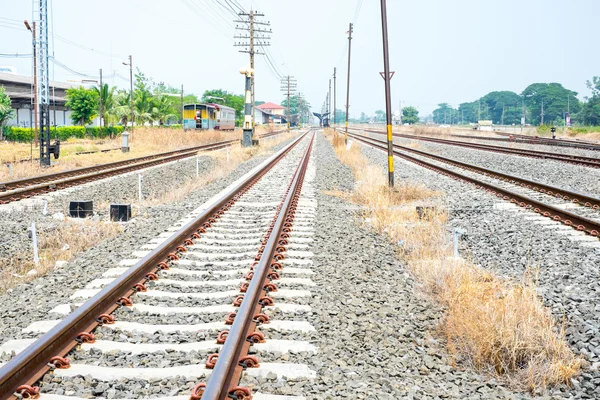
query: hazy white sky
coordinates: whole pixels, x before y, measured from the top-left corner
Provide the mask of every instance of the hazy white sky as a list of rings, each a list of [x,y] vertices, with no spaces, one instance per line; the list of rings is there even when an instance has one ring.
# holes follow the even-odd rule
[[[588,94],[584,81],[600,73],[596,42],[600,0],[388,0],[391,66],[396,73],[392,81],[392,101],[396,110],[401,99],[404,105],[416,105],[422,113],[431,112],[437,103],[447,102],[455,106],[462,102],[474,100],[493,90],[512,90],[519,93],[531,82],[559,82],[583,96]],[[53,21],[55,59],[74,70],[96,76],[100,67],[109,76],[114,70],[128,78],[128,68],[120,63],[133,54],[134,65],[154,79],[176,86],[184,85],[186,91],[201,95],[204,90],[220,88],[242,94],[244,82],[238,69],[248,63],[248,57],[233,47],[235,31],[232,14],[224,10],[225,0],[50,0]],[[317,112],[322,107],[334,66],[338,67],[337,108],[344,108],[346,93],[347,32],[349,22],[355,21],[352,57],[350,112],[352,116],[384,108],[383,80],[377,73],[383,69],[379,0],[237,0],[247,9],[251,7],[264,13],[273,30],[270,51],[278,74],[296,76],[300,89]],[[0,53],[31,53],[31,36],[21,22],[25,19],[31,20],[34,0],[0,0]],[[257,56],[256,79],[256,99],[280,103],[281,99],[279,77],[267,65],[262,56]],[[0,58],[0,66],[16,66],[20,74],[31,75],[31,59]],[[54,73],[56,80],[83,79],[56,66]],[[108,82],[125,87],[129,85],[124,79],[116,78]]]

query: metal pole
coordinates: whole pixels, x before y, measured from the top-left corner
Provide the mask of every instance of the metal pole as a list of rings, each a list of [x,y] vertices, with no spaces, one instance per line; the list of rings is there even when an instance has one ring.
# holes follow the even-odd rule
[[[254,19],[255,15],[253,10],[250,10],[249,20],[250,22],[250,32],[249,36],[250,46],[250,67],[253,72],[251,78],[251,128],[254,129],[255,123],[255,84],[254,73],[255,65],[254,58],[255,54],[254,45]]]
[[[243,128],[242,147],[251,147],[253,144],[253,131],[251,111],[252,111],[251,97],[252,97],[251,93],[252,81],[253,70],[250,68],[249,70],[245,70],[241,71],[245,76],[245,116]]]
[[[38,95],[37,62],[37,55],[36,32],[36,22],[32,22],[33,32],[32,30],[33,38],[33,47],[34,81],[34,103],[33,107],[34,123],[34,137],[33,141],[35,144],[36,149],[38,145],[38,125],[39,127],[38,118]]]
[[[130,54],[129,58],[130,74],[130,95],[131,127],[131,136],[130,140],[132,141],[133,139],[134,127],[135,122],[134,119],[133,96],[133,83],[132,62],[132,57]]]
[[[181,88],[181,115],[180,113],[181,119],[181,124],[183,124],[183,120],[184,104],[184,87],[182,83]]]
[[[329,83],[328,102],[328,114],[329,127],[331,127],[331,101],[332,103],[331,94],[331,79],[329,79]]]
[[[353,28],[353,24],[351,22],[349,25],[349,34],[348,41],[349,39],[348,52],[348,58],[347,81],[347,88],[346,105],[345,128],[345,143],[349,142],[348,141],[348,131],[349,109],[349,99],[350,77],[350,72],[351,50],[351,44]]]
[[[392,115],[391,92],[390,83],[389,52],[388,40],[387,21],[386,0],[381,0],[381,11],[382,23],[383,45],[384,71],[386,104],[386,115],[388,154],[388,170],[389,186],[394,188],[394,168],[393,147],[392,124]]]
[[[287,124],[288,132],[290,129],[290,77],[288,74],[287,79]]]
[[[103,88],[102,69],[100,69],[99,72],[100,91],[99,102],[99,125],[101,128],[104,124],[103,123],[104,118],[102,117],[104,116],[103,111],[103,101],[102,103]]]
[[[334,132],[336,128],[337,119],[336,112],[336,76],[337,68],[334,67],[334,73],[333,77],[334,83],[333,104],[334,125]]]

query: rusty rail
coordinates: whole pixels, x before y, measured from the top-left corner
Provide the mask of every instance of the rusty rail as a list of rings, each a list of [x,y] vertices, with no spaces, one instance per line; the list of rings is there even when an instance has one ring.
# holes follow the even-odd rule
[[[115,321],[110,314],[120,306],[132,305],[129,297],[140,291],[146,290],[145,285],[146,281],[159,279],[158,272],[169,268],[169,262],[178,258],[178,254],[186,251],[186,247],[193,244],[207,228],[218,219],[254,184],[306,136],[306,132],[265,161],[263,167],[214,200],[212,204],[195,219],[187,224],[90,299],[28,347],[0,368],[0,399],[14,399],[17,392],[21,397],[36,397],[40,389],[32,386],[38,380],[50,369],[68,366],[68,359],[62,358],[72,349],[81,342],[94,342],[92,330],[100,324],[109,324]]]
[[[258,322],[263,318],[262,307],[273,304],[273,300],[267,295],[271,291],[276,291],[276,286],[271,281],[277,277],[277,270],[281,267],[279,262],[283,256],[296,210],[314,139],[314,133],[288,188],[284,199],[279,207],[279,211],[271,225],[260,251],[260,258],[253,267],[251,276],[241,303],[230,330],[222,332],[218,337],[225,338],[223,347],[219,353],[212,357],[217,359],[207,384],[200,384],[195,387],[191,398],[206,400],[223,400],[231,396],[238,399],[247,399],[252,397],[250,389],[237,386],[244,368],[258,367],[258,360],[248,355],[248,350],[252,343],[263,340],[261,334],[255,331]]]
[[[530,209],[539,214],[553,219],[566,225],[571,226],[592,236],[600,236],[600,222],[595,221],[558,208],[528,197],[463,174],[456,172],[428,162],[399,152],[400,151],[394,150],[394,155],[434,171],[445,175],[455,179],[459,179],[473,184],[479,189],[483,189],[505,200],[524,208]],[[351,134],[357,140],[380,150],[387,150],[382,146],[372,141],[363,139],[360,135]]]
[[[401,138],[424,141],[441,144],[450,145],[500,153],[517,155],[534,158],[552,160],[581,165],[589,167],[600,168],[600,158],[587,157],[548,152],[544,152],[532,150],[526,150],[509,148],[501,146],[496,146],[481,144],[452,140],[425,137],[413,135],[395,133],[393,136]],[[384,131],[352,128],[351,129],[379,134],[385,134]]]
[[[239,140],[229,140],[210,144],[148,156],[104,164],[67,171],[48,174],[30,178],[0,183],[0,205],[26,198],[78,185],[100,179],[150,167],[161,164],[195,156],[200,151],[218,150],[230,146]],[[272,137],[284,131],[275,131],[259,137],[263,138]]]
[[[462,162],[423,151],[395,144],[394,148],[426,157],[465,169],[524,187],[531,190],[572,201],[574,203],[595,209],[600,209],[600,198],[584,194],[571,191],[542,183],[511,175],[497,171]],[[359,137],[363,139],[370,140],[376,143],[385,144],[385,141],[375,139],[367,136],[355,135],[355,137]]]

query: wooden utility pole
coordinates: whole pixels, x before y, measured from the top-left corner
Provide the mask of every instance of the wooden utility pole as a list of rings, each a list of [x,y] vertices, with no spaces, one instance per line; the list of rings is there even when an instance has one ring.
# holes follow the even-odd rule
[[[287,121],[288,131],[290,128],[290,123],[291,113],[290,109],[291,105],[291,95],[295,93],[297,87],[297,83],[296,79],[292,76],[284,76],[281,80],[281,90],[284,94],[287,93]]]
[[[349,39],[348,52],[348,57],[347,80],[347,88],[346,105],[345,128],[345,141],[347,144],[348,138],[348,132],[349,110],[349,99],[350,77],[351,55],[351,44],[353,29],[353,25],[351,22],[349,25],[349,34],[348,41]]]
[[[331,106],[332,102],[331,91],[331,79],[329,79],[329,83],[328,100],[328,111],[327,109],[328,115],[329,127],[331,127]]]
[[[333,77],[334,83],[333,102],[333,112],[334,120],[333,125],[335,131],[336,128],[337,119],[336,110],[336,76],[337,68],[334,67],[334,73]]]
[[[99,82],[100,90],[99,95],[100,93],[99,100],[99,122],[100,128],[104,126],[103,120],[104,122],[103,105],[102,95],[103,93],[103,82],[102,69],[100,69],[99,72]]]
[[[544,125],[544,101],[542,98],[541,109],[541,125]]]
[[[264,34],[271,34],[272,30],[258,29],[254,25],[263,25],[268,26],[271,24],[257,20],[257,17],[262,17],[265,15],[251,10],[249,13],[239,13],[239,17],[245,17],[244,19],[233,21],[247,25],[243,26],[236,26],[236,29],[246,31],[249,33],[245,35],[237,35],[233,38],[247,40],[247,42],[238,42],[233,45],[237,47],[244,47],[245,49],[239,51],[243,53],[249,53],[250,57],[250,68],[253,72],[251,78],[251,110],[252,126],[254,126],[254,122],[255,114],[254,110],[255,100],[255,73],[254,71],[255,67],[254,54],[265,54],[255,49],[255,46],[265,47],[270,45],[270,43],[266,41],[270,39],[270,37]]]
[[[184,87],[182,83],[181,88],[181,115],[180,113],[181,120],[181,124],[183,124],[183,120],[184,104]]]

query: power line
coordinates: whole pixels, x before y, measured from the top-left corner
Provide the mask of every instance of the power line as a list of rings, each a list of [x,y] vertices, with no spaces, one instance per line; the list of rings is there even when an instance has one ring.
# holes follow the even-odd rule
[[[0,53],[0,57],[9,58],[29,58],[33,56],[33,54],[27,54],[13,53],[15,54]]]

